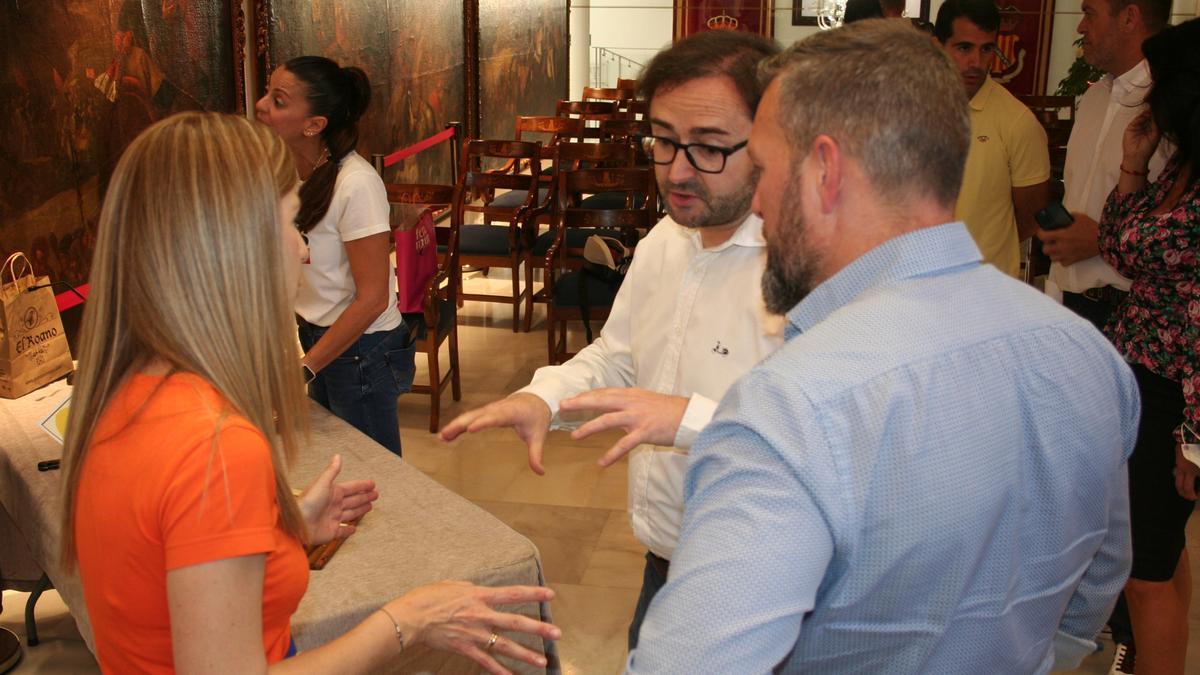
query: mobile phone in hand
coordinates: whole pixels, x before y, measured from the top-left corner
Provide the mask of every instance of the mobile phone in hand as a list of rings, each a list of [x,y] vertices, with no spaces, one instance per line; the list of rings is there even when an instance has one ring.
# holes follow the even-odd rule
[[[1074,222],[1074,218],[1059,201],[1052,201],[1044,208],[1035,213],[1035,220],[1043,230],[1050,231],[1066,228]]]

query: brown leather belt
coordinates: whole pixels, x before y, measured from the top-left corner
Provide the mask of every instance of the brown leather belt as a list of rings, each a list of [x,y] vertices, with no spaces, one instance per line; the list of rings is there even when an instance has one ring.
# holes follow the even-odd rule
[[[1104,286],[1104,287],[1088,289],[1082,292],[1081,295],[1089,300],[1096,302],[1100,302],[1114,306],[1120,304],[1128,294],[1128,292],[1120,290],[1112,286]]]

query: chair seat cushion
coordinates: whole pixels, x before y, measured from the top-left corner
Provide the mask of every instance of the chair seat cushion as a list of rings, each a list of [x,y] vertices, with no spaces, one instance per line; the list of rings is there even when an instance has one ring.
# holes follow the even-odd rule
[[[554,305],[561,307],[580,307],[580,277],[582,276],[587,286],[588,304],[590,308],[602,308],[611,307],[618,289],[590,274],[585,274],[580,271],[574,271],[564,274],[554,282]]]
[[[585,198],[580,203],[580,208],[600,210],[616,210],[625,208],[626,193],[622,192],[609,192],[605,193],[598,193]],[[646,199],[645,195],[640,193],[633,196],[634,208],[639,209],[643,207]]]
[[[489,204],[489,206],[501,208],[515,208],[521,206],[525,201],[529,191],[521,190],[511,190],[508,192],[500,195]],[[538,190],[537,203],[541,203],[545,201],[549,190],[544,188]]]
[[[565,233],[565,243],[568,248],[582,249],[590,236],[598,234],[620,238],[620,232],[607,228],[566,228]],[[539,235],[532,250],[532,256],[540,258],[544,258],[554,240],[554,231],[549,231]]]
[[[504,256],[509,254],[509,244],[508,239],[509,227],[505,225],[463,225],[460,230],[460,254],[495,255]]]

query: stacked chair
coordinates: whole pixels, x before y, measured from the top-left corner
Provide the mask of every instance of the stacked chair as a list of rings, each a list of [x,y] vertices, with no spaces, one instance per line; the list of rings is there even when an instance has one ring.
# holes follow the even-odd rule
[[[657,195],[653,170],[646,168],[583,168],[559,173],[556,195],[556,220],[553,241],[548,250],[543,265],[545,272],[544,292],[547,303],[547,328],[548,360],[550,364],[562,363],[574,354],[568,348],[567,321],[584,321],[590,339],[592,322],[600,322],[607,317],[618,288],[584,269],[583,250],[590,235],[600,233],[618,240],[627,248],[633,248],[637,242],[657,221]],[[621,208],[595,209],[581,206],[584,195],[622,193],[626,198]]]

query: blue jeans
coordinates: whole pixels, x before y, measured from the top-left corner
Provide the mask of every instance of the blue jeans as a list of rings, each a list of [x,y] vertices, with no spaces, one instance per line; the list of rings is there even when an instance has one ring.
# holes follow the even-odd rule
[[[665,575],[661,574],[651,558],[652,554],[648,552],[646,556],[646,562],[644,570],[643,581],[634,616],[629,628],[628,637],[628,651],[633,651],[637,646],[640,629],[652,600],[657,593],[665,584],[667,580]]]
[[[363,335],[340,355],[318,373],[308,389],[309,397],[396,455],[401,455],[401,443],[398,425],[397,396],[411,390],[415,369],[415,346],[402,322],[397,328]],[[310,324],[298,317],[300,343],[306,353],[328,329]]]

